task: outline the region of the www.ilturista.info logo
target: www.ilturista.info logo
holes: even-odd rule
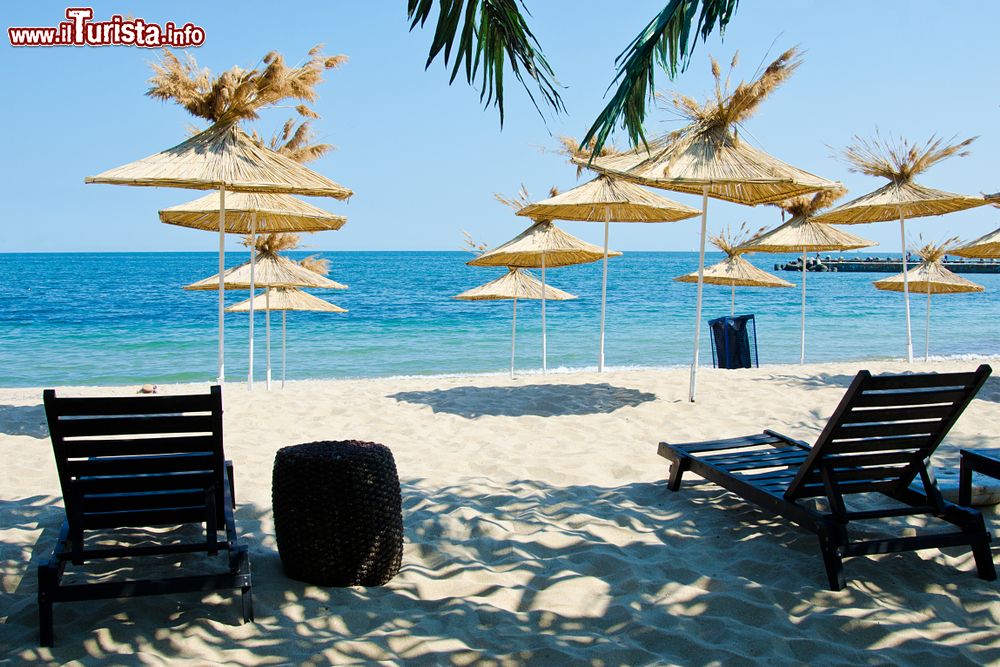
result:
[[[163,25],[148,23],[143,19],[114,15],[107,21],[92,22],[93,9],[89,7],[72,7],[65,10],[66,20],[53,27],[9,27],[7,31],[10,44],[15,47],[86,46],[134,46],[146,48],[172,47],[181,48],[201,46],[205,40],[205,30],[189,22],[179,27],[173,22],[167,22]]]

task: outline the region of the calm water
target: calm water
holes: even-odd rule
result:
[[[216,373],[216,293],[181,291],[181,285],[216,273],[217,257],[212,253],[0,254],[0,386],[209,381]],[[350,285],[349,291],[312,292],[351,311],[347,314],[292,312],[288,314],[288,379],[500,372],[509,364],[511,302],[458,302],[450,296],[499,276],[502,271],[464,266],[470,255],[460,252],[323,252],[333,263],[331,278]],[[610,261],[606,355],[609,367],[660,367],[689,364],[696,286],[670,280],[697,267],[696,253],[629,253]],[[807,361],[902,357],[905,350],[902,295],[877,291],[869,284],[881,274],[812,273],[808,276]],[[600,263],[548,270],[549,283],[578,295],[578,300],[547,305],[549,369],[595,367],[599,335]],[[982,294],[935,296],[931,329],[931,355],[997,354],[1000,349],[1000,274],[964,274],[988,289]],[[736,289],[736,313],[756,313],[761,363],[799,361],[799,293],[798,289]],[[540,368],[540,303],[518,302],[518,366],[525,371]],[[226,371],[232,381],[247,377],[247,314],[230,314],[226,326]],[[704,320],[729,314],[730,288],[705,286]],[[925,297],[912,296],[915,351],[923,354]],[[280,377],[280,314],[271,318],[274,374]],[[257,326],[257,378],[264,373],[264,331],[262,313]],[[749,260],[767,270],[793,256],[755,255]],[[712,363],[708,337],[703,332],[702,362]],[[246,261],[246,253],[229,253],[228,266]],[[246,291],[227,293],[227,304],[246,298]],[[777,272],[798,287],[799,273]],[[720,254],[709,254],[708,264],[722,259]]]

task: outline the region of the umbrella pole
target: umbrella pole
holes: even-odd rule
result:
[[[542,331],[542,371],[544,375],[547,371],[547,360],[546,337],[546,300],[545,267],[545,253],[542,254],[541,269],[542,290],[541,309]]]
[[[805,323],[806,301],[806,284],[807,272],[806,268],[807,250],[803,247],[802,264],[801,270],[802,294],[801,319],[800,344],[800,364],[804,364],[805,360]]]
[[[735,281],[731,286],[731,317],[735,317]]]
[[[930,282],[928,279],[927,286],[926,322],[925,325],[925,362],[929,361],[929,331],[931,307],[931,299]]]
[[[600,330],[600,342],[598,372],[603,372],[604,368],[605,356],[604,352],[605,346],[605,324],[606,302],[607,274],[608,270],[609,222],[607,219],[604,224],[604,251],[603,262],[602,285],[601,313]]]
[[[265,291],[266,323],[266,365],[267,369],[266,374],[266,389],[271,390],[271,357],[270,353],[271,349],[270,336],[270,287],[267,287]]]
[[[248,356],[249,360],[248,383],[248,390],[252,391],[253,387],[254,373],[254,324],[255,314],[254,310],[255,284],[256,242],[256,212],[251,213],[251,252],[250,275],[250,293],[249,316],[249,347]]]
[[[284,390],[286,375],[286,317],[287,311],[282,309],[282,381],[281,386]]]
[[[516,295],[513,300],[512,336],[511,353],[510,378],[514,378],[515,355],[516,333],[516,324],[517,302]]]
[[[905,219],[900,207],[900,221],[901,243],[902,265],[904,288],[904,293],[906,324],[907,348],[907,363],[913,363],[913,350],[911,328],[910,306],[909,297],[909,284],[907,272],[906,246],[905,235]]]
[[[693,360],[690,373],[689,394],[689,401],[694,403],[696,394],[696,378],[699,359],[700,326],[701,322],[703,288],[704,280],[705,244],[707,225],[708,186],[703,186],[703,206],[700,239],[699,261],[696,304],[696,318],[695,327]]]
[[[220,385],[224,383],[224,329],[225,287],[224,283],[225,255],[225,185],[219,187],[220,197],[219,226],[219,275],[218,298],[218,376],[217,380]]]

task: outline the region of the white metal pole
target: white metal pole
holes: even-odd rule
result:
[[[250,288],[249,323],[249,343],[248,356],[249,360],[248,381],[248,390],[252,391],[254,378],[254,329],[255,311],[254,307],[255,287],[256,239],[256,212],[252,212],[251,217],[251,239]]]
[[[281,360],[282,364],[282,382],[281,386],[284,390],[286,375],[286,317],[287,311],[282,309],[282,356]]]
[[[735,317],[735,281],[731,286],[731,317]]]
[[[696,395],[696,378],[699,359],[700,327],[701,323],[705,252],[705,245],[707,225],[708,188],[706,184],[703,188],[703,208],[700,235],[699,263],[697,289],[693,360],[690,373],[689,394],[689,401],[694,403]]]
[[[927,287],[926,321],[925,328],[925,362],[929,361],[929,334],[931,310],[931,298],[930,283],[928,280]]]
[[[608,270],[609,236],[609,219],[604,222],[604,247],[601,302],[600,341],[598,372],[603,372],[605,363],[605,325],[606,303],[607,276]],[[610,217],[610,210],[607,216]]]
[[[803,248],[801,275],[802,289],[801,320],[800,343],[800,364],[804,364],[805,360],[805,324],[806,302],[806,286],[807,272],[806,268],[807,252],[806,248]]]
[[[220,197],[219,226],[219,258],[218,315],[218,376],[217,380],[220,385],[224,383],[224,326],[225,292],[224,278],[225,262],[225,185],[219,187]]]
[[[544,375],[547,371],[547,359],[546,336],[546,294],[545,271],[546,267],[545,254],[542,254],[541,269],[542,290],[541,309],[542,331],[542,371]]]
[[[909,295],[909,285],[907,272],[908,270],[906,254],[905,225],[905,219],[900,207],[900,222],[902,262],[906,324],[907,348],[907,363],[913,363],[913,350],[911,328],[910,306]]]
[[[267,369],[266,374],[266,389],[270,391],[272,378],[271,367],[271,361],[270,322],[270,294],[271,288],[268,286],[265,290],[265,302],[266,312],[265,316],[266,330],[266,365]]]
[[[515,356],[516,332],[517,296],[515,296],[513,300],[512,336],[510,375],[511,379],[514,379]]]

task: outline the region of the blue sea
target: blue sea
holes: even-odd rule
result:
[[[97,385],[210,381],[216,376],[217,296],[214,292],[183,292],[181,286],[217,272],[215,253],[0,254],[0,386]],[[322,252],[333,263],[330,277],[351,287],[345,291],[312,291],[350,311],[346,314],[288,312],[288,379],[318,379],[505,372],[509,364],[512,302],[459,302],[451,296],[502,275],[502,270],[466,267],[470,254],[460,252]],[[609,262],[606,362],[609,368],[679,367],[690,363],[696,286],[671,280],[698,267],[696,252],[630,252]],[[885,274],[857,273],[810,273],[807,282],[807,362],[899,358],[906,352],[902,294],[876,291],[870,283]],[[547,304],[549,370],[596,368],[598,349],[601,263],[547,270],[548,283],[579,296],[579,300]],[[1000,274],[964,274],[987,288],[985,293],[936,296],[932,301],[931,356],[992,355],[1000,352]],[[775,272],[797,286],[783,289],[736,288],[736,313],[755,313],[760,363],[795,363],[799,358],[800,285],[798,272]],[[517,367],[524,373],[541,369],[539,302],[518,302]],[[226,375],[230,381],[247,377],[248,315],[226,315]],[[705,285],[704,321],[730,313],[730,288]],[[914,350],[923,356],[925,296],[912,294]],[[256,378],[264,376],[264,315],[256,315]],[[272,314],[272,361],[275,377],[280,377],[280,314]],[[769,271],[794,255],[752,255],[750,261]],[[703,325],[701,360],[711,365],[711,347]],[[246,252],[227,254],[227,266],[247,261]],[[227,305],[248,297],[244,292],[226,292]],[[720,253],[707,253],[708,265],[723,258]]]

